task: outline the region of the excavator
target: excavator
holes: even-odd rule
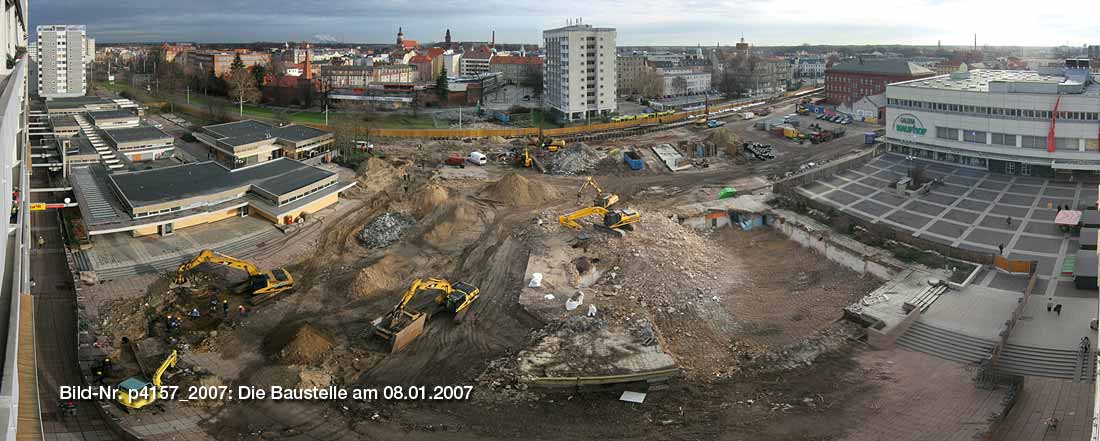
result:
[[[153,403],[157,400],[162,383],[162,377],[167,369],[171,367],[175,367],[178,360],[178,353],[174,349],[156,371],[151,382],[142,378],[136,376],[128,378],[119,383],[116,398],[119,404],[129,409],[140,409]]]
[[[593,177],[589,176],[578,191],[578,197],[588,188],[590,187],[594,189],[596,193],[594,204],[599,207],[608,208],[619,201],[619,195],[612,193],[605,193]]]
[[[603,224],[595,224],[598,228],[617,233],[620,237],[624,237],[627,231],[633,229],[633,224],[639,221],[641,217],[640,213],[633,209],[618,209],[612,210],[608,208],[597,206],[593,206],[580,209],[568,214],[559,217],[559,223],[563,226],[577,230],[582,230],[583,227],[577,220],[588,216],[595,215],[603,216]]]
[[[284,269],[276,269],[266,272],[261,272],[256,266],[251,263],[209,250],[204,250],[191,260],[183,264],[177,269],[175,285],[183,285],[187,283],[186,274],[187,272],[204,263],[213,263],[245,271],[248,275],[247,289],[250,296],[249,300],[253,304],[262,303],[273,298],[280,293],[291,289],[295,286],[292,276]]]
[[[480,293],[479,288],[464,282],[451,283],[445,280],[436,278],[429,278],[426,280],[416,279],[404,293],[400,301],[389,313],[372,321],[375,328],[375,334],[391,342],[391,352],[398,352],[410,343],[423,332],[424,323],[429,316],[422,312],[405,308],[411,299],[421,291],[434,291],[436,295],[433,301],[444,311],[455,313],[455,321],[460,321],[467,311],[469,306],[477,299]]]

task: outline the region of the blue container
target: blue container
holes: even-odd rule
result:
[[[876,141],[876,133],[874,132],[865,132],[865,144],[868,145],[873,145]]]
[[[644,161],[638,153],[631,151],[624,151],[623,156],[624,162],[628,165],[631,170],[642,170],[644,167]]]

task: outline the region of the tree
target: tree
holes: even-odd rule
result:
[[[257,64],[252,67],[251,72],[257,86],[262,88],[264,84],[264,79],[267,73],[266,68],[262,65]]]
[[[249,71],[241,63],[240,67],[231,67],[228,77],[226,81],[229,95],[235,99],[239,105],[239,112],[243,117],[243,104],[247,102],[257,102],[260,96],[260,93],[255,83],[255,79]],[[239,55],[236,60],[239,61]],[[237,64],[235,60],[234,66]]]
[[[537,97],[541,96],[543,91],[543,72],[541,68],[536,68],[534,69],[530,69],[522,80],[521,85],[532,89],[532,94]]]
[[[672,92],[677,95],[683,95],[687,93],[687,83],[686,79],[682,76],[675,76],[671,81]]]
[[[636,84],[633,89],[638,94],[647,98],[655,98],[664,95],[664,82],[662,77],[653,69],[646,68],[640,71],[636,78]]]
[[[244,68],[245,66],[238,52],[235,56],[234,60],[231,64],[230,69],[232,71],[236,71]]]
[[[174,113],[174,99],[171,98],[178,90],[184,81],[182,69],[174,62],[166,63],[158,67],[158,78],[157,80],[160,85],[157,90],[163,90],[169,98],[169,102],[172,106],[172,110]]]
[[[445,105],[447,101],[449,94],[449,89],[447,77],[447,72],[446,67],[443,67],[439,77],[436,81],[436,91],[440,99],[441,105]]]

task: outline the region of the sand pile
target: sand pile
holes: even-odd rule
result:
[[[400,178],[398,170],[393,166],[384,160],[371,156],[368,160],[361,163],[357,171],[358,180],[364,189],[374,192],[381,191],[388,187]]]
[[[541,205],[561,197],[560,193],[552,187],[544,183],[530,180],[514,172],[489,185],[481,192],[484,197],[510,205],[519,206],[532,206]]]
[[[367,297],[397,289],[403,282],[404,266],[396,257],[387,255],[372,265],[359,271],[355,279],[354,286],[355,292],[358,297]]]
[[[412,201],[414,214],[419,217],[423,217],[433,212],[436,208],[444,203],[448,200],[449,196],[447,189],[434,183],[432,183],[423,187],[417,192]]]
[[[719,128],[716,130],[712,131],[705,140],[705,142],[716,146],[718,149],[726,151],[727,154],[734,155],[739,154],[741,144],[736,134],[726,128]]]
[[[334,345],[333,339],[307,323],[298,328],[289,341],[278,353],[278,357],[285,362],[296,364],[306,364],[314,362],[318,360],[322,354],[332,349]]]
[[[492,136],[488,138],[489,143],[494,144],[504,144],[508,141],[506,139],[500,136]]]
[[[478,234],[482,226],[481,213],[477,206],[470,202],[462,200],[449,203],[435,211],[431,219],[429,219],[430,228],[423,236],[424,240],[437,245],[452,241],[456,239],[460,239],[467,234]]]

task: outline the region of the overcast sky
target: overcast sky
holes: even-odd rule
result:
[[[977,32],[979,44],[1038,46],[1100,44],[1100,29],[1093,18],[1100,9],[1093,0],[1064,0],[1053,2],[1010,0],[554,0],[178,0],[30,0],[30,25],[49,24],[87,24],[89,34],[100,42],[165,41],[226,42],[328,40],[380,43],[392,42],[400,25],[407,39],[441,42],[445,29],[450,28],[455,41],[487,41],[495,28],[498,42],[538,43],[543,29],[563,26],[570,17],[582,17],[585,24],[618,28],[618,45],[658,45],[731,44],[743,34],[747,41],[760,45],[831,44],[882,44],[969,45]]]

